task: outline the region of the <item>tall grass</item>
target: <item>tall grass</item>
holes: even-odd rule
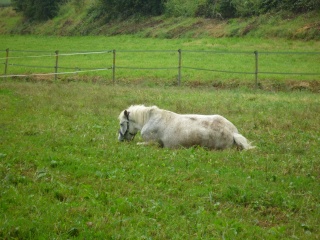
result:
[[[319,143],[318,129],[320,106],[319,95],[306,92],[274,93],[258,91],[236,90],[213,90],[167,87],[162,88],[81,83],[33,83],[22,81],[1,80],[0,85],[0,214],[2,218],[0,225],[0,239],[67,239],[71,238],[138,239],[272,239],[316,239],[320,237],[319,227]],[[258,146],[257,150],[241,152],[234,149],[223,151],[211,151],[201,148],[170,150],[152,146],[144,147],[135,145],[140,136],[132,143],[117,143],[118,114],[129,105],[138,103],[153,105],[181,113],[221,114],[231,120],[245,136]]]

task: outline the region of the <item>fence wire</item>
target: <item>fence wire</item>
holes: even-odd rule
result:
[[[255,53],[251,51],[225,51],[209,50],[183,50],[183,52],[190,53],[203,53],[220,54],[244,54],[251,55]]]
[[[254,72],[247,72],[235,71],[221,70],[207,69],[203,68],[187,67],[184,66],[183,68],[188,69],[196,70],[205,71],[216,72],[223,73],[227,73],[242,74],[250,74],[252,75],[256,73]]]
[[[291,72],[267,72],[261,71],[260,73],[260,71],[257,73],[261,74],[282,75],[301,75],[316,76],[320,75],[320,73],[307,73]]]
[[[54,53],[43,55],[36,55],[26,56],[8,57],[1,57],[0,60],[13,59],[33,58],[51,57],[62,56],[71,56],[82,55],[86,55],[103,54],[113,52],[113,50],[107,50],[105,51],[97,51],[79,52],[61,53]],[[46,52],[44,51],[24,51],[10,50],[10,52],[28,53],[31,52]]]
[[[269,52],[261,51],[263,52],[253,51],[228,51],[206,50],[126,50],[110,50],[88,51],[74,52],[72,51],[61,53],[57,50],[53,52],[33,50],[11,50],[7,49],[0,51],[6,53],[6,57],[2,57],[0,58],[5,66],[5,71],[3,75],[0,75],[0,78],[15,77],[44,76],[53,76],[69,74],[86,73],[112,70],[113,80],[115,80],[116,69],[141,70],[178,70],[179,85],[181,78],[181,70],[184,69],[222,73],[256,75],[256,83],[260,74],[281,75],[296,75],[319,76],[320,72],[285,72],[259,71],[258,56],[265,55],[320,55],[320,52]],[[207,54],[226,55],[230,54],[239,55],[255,55],[255,60],[251,59],[255,62],[255,71],[241,71],[221,70],[197,67],[183,66],[182,63],[182,53],[192,53]],[[177,53],[178,55],[176,67],[146,67],[122,66],[116,64],[116,53],[123,53]],[[109,54],[114,53],[108,56],[113,58],[108,60],[111,67],[86,67],[76,66],[72,67],[64,66],[60,66],[59,61],[61,57],[87,55]],[[54,72],[48,73],[15,74],[8,74],[8,67],[34,68],[35,69],[54,69]],[[56,62],[51,66],[45,66],[41,65],[12,63],[12,61],[21,60],[29,61],[29,59],[37,59],[39,58],[53,58]],[[21,56],[9,56],[9,53],[24,54],[31,54],[33,55]],[[34,55],[34,53],[40,53],[40,55]],[[59,72],[60,69],[64,72]],[[68,61],[74,63],[70,60]]]
[[[24,77],[41,76],[47,76],[64,75],[70,74],[85,73],[101,71],[104,71],[112,69],[112,67],[110,68],[97,69],[91,70],[82,70],[70,72],[66,72],[50,73],[40,73],[22,74],[5,75],[1,75],[0,78],[15,77]]]
[[[124,69],[139,70],[169,70],[176,69],[179,67],[159,67],[155,68],[151,67],[134,67],[120,66],[116,66],[117,69]]]
[[[45,69],[43,68],[52,69],[55,67],[50,66],[52,67],[46,66],[31,65],[17,64],[13,64],[9,63],[8,66],[20,67],[31,68],[40,68]]]
[[[277,55],[320,55],[320,52],[269,52],[261,51],[263,52],[259,52],[259,54],[267,54],[274,55],[272,54]]]

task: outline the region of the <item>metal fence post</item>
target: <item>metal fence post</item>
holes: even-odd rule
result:
[[[258,51],[254,51],[255,57],[255,87],[258,88]]]
[[[112,67],[113,73],[112,80],[113,78],[113,85],[115,82],[115,71],[116,65],[115,67],[116,59],[116,51],[114,48],[113,53],[113,63]]]
[[[181,82],[181,67],[182,57],[182,53],[181,49],[178,50],[179,56],[178,71],[178,86],[180,86]]]
[[[55,60],[55,73],[54,77],[55,75],[54,80],[56,81],[57,80],[58,66],[58,60],[59,52],[57,49],[55,52],[56,55]]]
[[[7,73],[8,66],[9,56],[9,48],[7,48],[6,51],[6,58],[5,65],[4,74],[6,77]],[[5,79],[7,80],[7,76]]]

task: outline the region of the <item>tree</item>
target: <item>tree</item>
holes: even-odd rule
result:
[[[59,6],[62,1],[63,0],[12,0],[12,2],[14,9],[18,12],[22,12],[25,17],[30,20],[40,21],[44,21],[52,18],[56,16],[57,15],[59,10]]]
[[[223,18],[221,19],[235,17],[236,13],[236,9],[232,1],[233,0],[206,0],[206,1],[198,5],[198,8],[196,9],[195,16],[199,16],[209,18]]]
[[[149,16],[153,16],[160,15],[164,12],[164,4],[165,0],[100,0],[100,2],[104,10],[108,14],[110,18],[115,18],[120,17],[124,18],[135,15]]]
[[[320,0],[284,0],[280,3],[279,4],[280,8],[291,11],[296,12],[306,12],[314,10],[319,10],[320,8]]]

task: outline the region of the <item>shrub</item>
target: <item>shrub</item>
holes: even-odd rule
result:
[[[203,3],[199,5],[196,11],[196,16],[202,16],[208,18],[231,18],[236,16],[236,10],[232,0],[207,0]]]
[[[288,10],[294,12],[300,13],[302,12],[306,12],[314,10],[320,10],[320,0],[283,0],[280,4],[279,2],[279,6],[281,9]]]
[[[188,17],[192,17],[197,16],[197,13],[196,12],[198,11],[199,5],[203,5],[206,2],[204,1],[200,1],[200,4],[198,1],[188,0],[187,1],[181,0],[168,0],[165,4],[165,14],[168,16],[172,16],[177,17],[181,16]],[[201,16],[205,16],[203,15],[201,14]]]
[[[211,18],[222,18],[245,17],[255,16],[272,11],[277,11],[288,10],[295,13],[306,12],[320,9],[320,0],[286,0],[282,1],[274,0],[245,0],[247,1],[239,0],[206,0],[203,2],[198,3],[194,16],[197,16]],[[185,12],[189,12],[188,11],[189,4],[178,4],[179,0],[169,0],[165,7],[167,7],[166,12],[174,11],[171,9],[186,9]],[[175,10],[174,12],[176,17],[180,12]],[[184,15],[183,13],[179,15]],[[190,13],[190,7],[189,10]]]
[[[0,7],[9,7],[11,5],[11,1],[9,0],[3,0],[1,1],[0,2]]]
[[[25,17],[30,20],[43,21],[50,19],[54,17],[58,14],[59,8],[59,4],[64,0],[12,0],[12,4],[14,8],[17,12],[22,12]]]
[[[247,17],[257,15],[261,14],[260,13],[261,0],[249,0],[245,1],[241,0],[232,0],[233,5],[234,4],[236,11],[236,15],[240,17]]]
[[[153,16],[160,15],[164,12],[164,0],[99,0],[102,8],[104,8],[105,12],[107,13],[109,18],[124,18],[135,15],[149,16]]]

